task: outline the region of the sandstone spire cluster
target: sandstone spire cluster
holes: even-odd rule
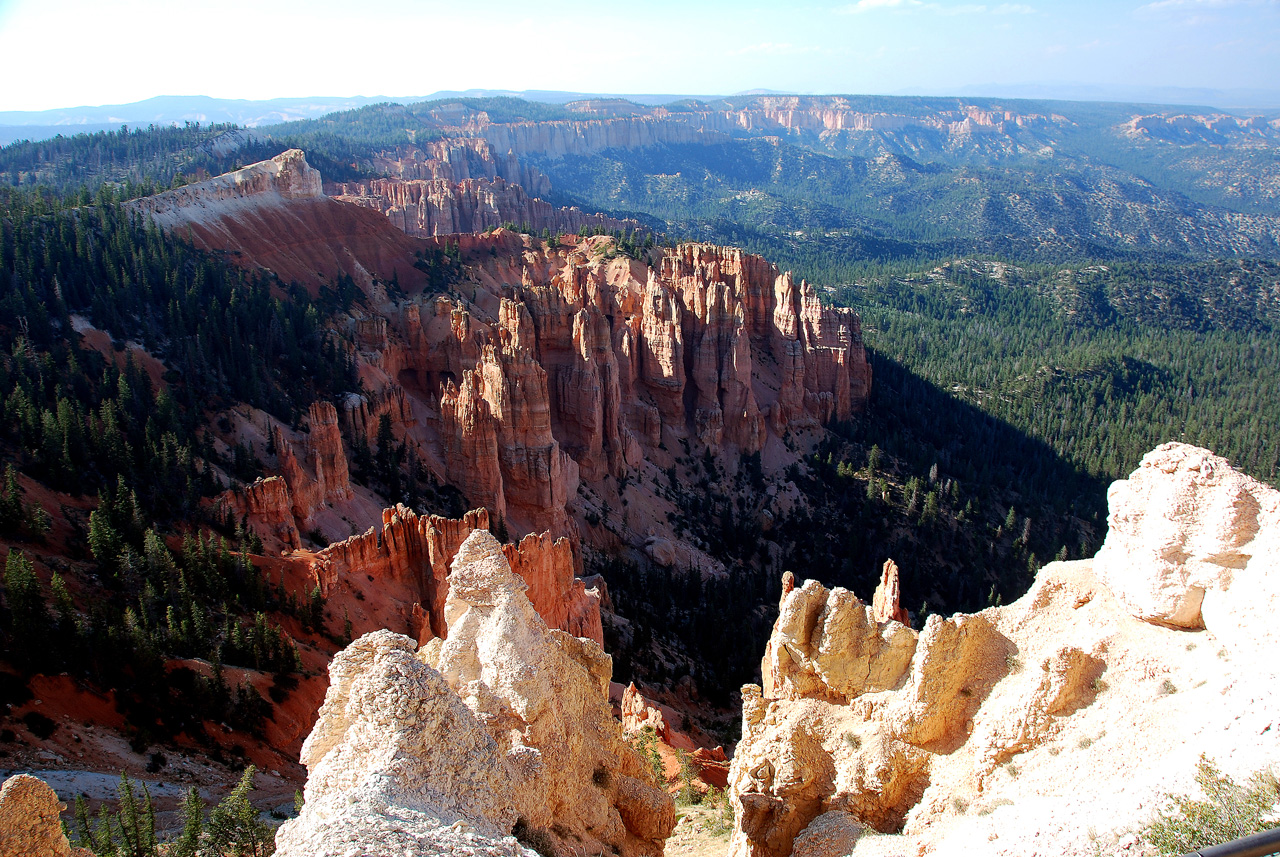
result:
[[[1024,855],[1051,842],[1054,854],[1084,855],[1121,847],[1167,792],[1190,792],[1197,759],[1202,752],[1237,779],[1280,762],[1280,748],[1272,738],[1280,697],[1273,616],[1280,602],[1280,493],[1232,470],[1223,458],[1184,444],[1166,444],[1147,455],[1130,479],[1112,486],[1107,542],[1095,560],[1052,563],[1041,570],[1031,591],[1013,604],[972,615],[930,616],[919,633],[886,615],[895,570],[887,565],[874,610],[840,587],[829,591],[813,580],[785,589],[763,664],[764,683],[743,690],[743,732],[729,776],[736,821],[731,857],[780,857],[815,854],[891,855],[904,853]],[[859,837],[865,827],[893,836]]]
[[[332,662],[330,687],[318,722],[302,751],[309,773],[303,815],[281,827],[277,842],[281,857],[320,857],[353,853],[522,853],[512,833],[552,844],[558,851],[605,850],[624,855],[658,855],[675,822],[672,800],[646,778],[648,767],[627,742],[607,703],[611,662],[596,643],[548,628],[525,595],[526,584],[514,574],[498,542],[484,530],[476,530],[464,540],[453,563],[445,609],[449,635],[419,649],[411,639],[382,630],[360,638]]]

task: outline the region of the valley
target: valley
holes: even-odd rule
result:
[[[955,711],[925,715],[879,694],[932,685],[929,641],[955,627],[997,627],[1015,651],[1042,645],[1017,635],[1041,608],[1072,616],[1059,591],[1101,593],[1091,574],[1109,531],[1107,488],[1168,439],[1215,449],[1241,471],[1265,512],[1280,471],[1274,326],[1280,314],[1280,210],[1274,201],[1276,118],[1121,105],[909,98],[759,96],[652,107],[606,99],[551,105],[500,98],[367,107],[286,125],[106,132],[0,148],[0,245],[6,474],[0,532],[6,545],[3,766],[75,776],[123,771],[155,787],[163,819],[176,824],[176,781],[219,795],[254,764],[262,806],[292,816],[291,795],[323,764],[370,772],[340,741],[368,750],[354,721],[321,727],[346,656],[380,664],[387,682],[438,683],[442,717],[528,724],[528,746],[505,746],[481,769],[551,789],[538,766],[509,770],[499,758],[551,753],[566,719],[614,710],[605,748],[564,758],[555,789],[584,794],[580,819],[558,827],[569,808],[494,803],[448,836],[503,838],[521,818],[559,855],[584,841],[625,854],[657,854],[676,824],[660,792],[680,785],[682,751],[701,791],[728,788],[735,814],[731,854],[786,857],[817,799],[882,832],[934,842],[972,786],[962,762],[975,752],[979,784],[999,777],[1005,749],[961,749]],[[809,700],[867,707],[904,746],[857,732],[869,755],[816,738],[836,766],[882,766],[883,795],[844,780],[824,797],[785,795],[734,751],[761,741],[761,705]],[[783,636],[800,670],[827,649],[787,623],[796,606],[802,576],[834,599],[864,598],[889,649],[919,638],[923,661],[897,658],[884,686],[832,689],[828,668],[784,680]],[[495,702],[466,682],[506,683],[500,660],[472,662],[456,635],[479,633],[478,651],[508,651],[506,609],[536,629],[529,669],[585,670],[582,710],[544,720],[542,694],[514,684]],[[1107,653],[1090,637],[1088,656],[1048,652],[1052,703],[987,669],[981,689],[1011,711],[1026,702],[1042,720],[1090,707]],[[362,796],[432,820],[458,812],[447,789],[422,805],[387,791]],[[362,842],[339,792],[316,791],[316,820]],[[1120,608],[1098,595],[1128,645],[1158,649]],[[287,853],[315,854],[327,835],[293,821]],[[980,739],[1019,754],[1039,741],[992,727]],[[480,551],[483,581],[458,583]],[[352,701],[370,687],[340,685]]]

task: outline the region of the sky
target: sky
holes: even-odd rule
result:
[[[159,95],[207,95],[222,98],[381,95],[398,98],[454,89],[556,90],[622,93],[725,94],[755,89],[808,93],[967,94],[1031,84],[1255,90],[1280,90],[1280,0],[1022,0],[1018,2],[960,2],[956,0],[848,0],[783,3],[652,0],[645,2],[562,3],[548,11],[530,2],[443,3],[432,0],[314,0],[293,4],[232,0],[0,0],[0,111],[127,103]]]

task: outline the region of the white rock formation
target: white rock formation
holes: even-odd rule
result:
[[[607,703],[612,660],[593,641],[548,628],[524,594],[526,585],[511,569],[494,537],[479,529],[466,539],[454,560],[446,605],[447,639],[434,639],[417,652],[411,639],[385,631],[364,635],[331,663],[331,684],[317,724],[302,750],[309,772],[303,815],[282,827],[277,841],[281,857],[322,857],[353,854],[519,853],[520,847],[509,834],[518,828],[559,853],[612,852],[623,855],[659,855],[675,821],[672,799],[648,780],[648,768],[626,740]]]
[[[947,619],[932,615],[919,635],[896,622],[876,623],[872,610],[843,589],[828,591],[812,580],[785,593],[763,665],[764,687],[744,687],[743,734],[729,775],[736,818],[730,857],[785,857],[789,855],[1089,855],[1139,849],[1135,835],[1168,793],[1193,793],[1196,762],[1202,752],[1237,779],[1280,762],[1280,671],[1274,617],[1280,606],[1280,493],[1231,470],[1222,458],[1186,445],[1166,444],[1147,456],[1134,476],[1111,489],[1111,531],[1099,558],[1046,565],[1028,594],[1011,605]],[[858,837],[859,824],[893,835]]]
[[[1206,450],[1177,443],[1167,443],[1147,454],[1129,479],[1115,482],[1108,492],[1109,511],[1107,539],[1095,559],[1095,572],[1137,618],[1188,628],[1204,628],[1210,616],[1235,623],[1237,608],[1254,596],[1280,545],[1280,493],[1230,467],[1226,460]]]

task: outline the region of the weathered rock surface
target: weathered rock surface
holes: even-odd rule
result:
[[[632,231],[640,227],[640,223],[581,211],[575,207],[555,207],[541,199],[529,196],[521,186],[498,177],[466,179],[456,182],[441,178],[422,180],[390,178],[335,185],[330,191],[334,199],[379,211],[406,234],[422,237],[486,231],[507,224],[515,224],[539,232],[545,229],[554,234],[577,233],[581,228]]]
[[[463,542],[475,531],[490,527],[486,509],[472,510],[459,519],[417,514],[401,504],[383,512],[382,526],[326,547],[309,560],[310,574],[332,606],[340,604],[357,635],[384,628],[404,633],[421,643],[447,634],[446,601],[449,590],[448,570]],[[518,544],[503,545],[504,554],[514,571],[525,581],[534,607],[548,625],[603,644],[599,590],[589,589],[574,573],[579,560],[568,539],[553,540],[548,534],[530,534]]]
[[[396,229],[379,213],[324,197],[320,173],[306,163],[304,152],[293,148],[269,160],[224,175],[127,203],[130,207],[153,218],[161,228],[186,238],[202,249],[228,251],[232,260],[239,260],[276,276],[284,285],[295,281],[314,291],[323,283],[332,284],[340,273],[351,277],[361,288],[372,288],[375,279],[389,282],[395,277],[404,286],[426,282],[423,273],[413,267],[414,255],[423,246],[415,239]]]
[[[70,857],[89,854],[81,848],[72,849],[61,828],[59,812],[64,808],[53,789],[35,776],[20,774],[8,778],[0,789],[0,857]]]
[[[743,735],[731,767],[730,784],[737,821],[729,852],[736,857],[779,857],[801,853],[1023,855],[1035,852],[1074,855],[1105,853],[1144,821],[1167,792],[1194,792],[1193,775],[1201,752],[1238,779],[1280,762],[1280,748],[1272,739],[1280,697],[1272,617],[1280,602],[1280,552],[1271,546],[1280,534],[1280,493],[1240,475],[1211,452],[1168,443],[1147,456],[1130,479],[1113,487],[1107,545],[1095,560],[1052,563],[1041,570],[1031,591],[1013,604],[948,619],[931,615],[919,634],[894,621],[879,622],[875,611],[841,589],[828,591],[815,581],[787,586],[762,667],[765,685],[743,689]],[[1171,626],[1170,617],[1190,619],[1187,592],[1198,585],[1199,631]],[[858,825],[894,835],[857,838]]]
[[[465,233],[424,242],[402,234],[379,213],[326,198],[301,153],[293,150],[243,171],[152,198],[142,207],[167,229],[189,232],[198,246],[225,251],[317,288],[348,274],[369,299],[345,320],[344,340],[353,344],[363,392],[309,414],[310,435],[302,440],[280,427],[272,441],[294,514],[294,527],[285,520],[279,485],[256,489],[252,507],[265,533],[293,548],[311,531],[317,509],[333,508],[351,493],[341,429],[350,443],[371,443],[382,415],[389,417],[393,435],[438,480],[456,488],[516,537],[545,531],[577,542],[582,511],[570,509],[582,481],[597,486],[608,477],[622,481],[680,441],[696,443],[732,462],[761,451],[770,440],[848,418],[864,406],[872,382],[856,312],[822,307],[813,288],[751,254],[699,243],[649,251],[641,260],[622,255],[612,238],[594,237],[568,248],[499,229],[488,235]],[[491,156],[537,141],[477,143],[475,139],[396,154],[401,178],[377,186],[400,202],[427,205],[432,182],[489,182],[490,191],[511,179]],[[653,141],[658,122],[634,117],[569,123],[545,131],[564,152]],[[424,290],[429,278],[412,263],[429,246],[459,256],[466,277],[445,296]],[[514,126],[493,126],[467,112],[444,111],[439,120],[522,135]],[[626,536],[638,544],[665,517],[657,502],[650,502],[644,527]],[[320,529],[329,539],[344,535],[339,517],[326,516]],[[678,550],[677,565],[700,568],[703,557]],[[494,174],[459,176],[489,163]],[[671,124],[677,137],[702,132]],[[416,197],[403,182],[425,183]],[[233,509],[238,516],[250,511],[246,500]]]
[[[362,637],[331,661],[331,682],[315,728],[303,746],[302,760],[308,769],[304,811],[299,818],[285,823],[276,834],[277,853],[283,857],[344,857],[352,853],[403,853],[522,854],[522,849],[509,834],[517,819],[510,766],[486,728],[437,672],[418,659],[411,639],[383,630]]]
[[[892,559],[887,559],[882,569],[881,580],[874,593],[872,606],[876,622],[883,623],[893,620],[906,625],[909,621],[907,611],[900,606],[900,592],[899,569]]]
[[[618,255],[609,238],[588,239],[571,248],[552,248],[500,229],[491,235],[450,238],[471,273],[467,301],[424,297],[389,315],[385,327],[361,336],[361,360],[374,367],[366,387],[423,402],[420,412],[439,416],[407,432],[427,447],[429,431],[439,438],[441,476],[520,534],[548,530],[557,536],[577,536],[565,508],[581,480],[594,484],[609,475],[620,479],[666,445],[684,439],[699,441],[716,453],[760,452],[769,438],[847,418],[864,406],[871,380],[856,312],[821,307],[812,288],[753,255],[708,245],[687,245],[651,254],[651,266]]]
[[[362,637],[332,662],[332,682],[320,719],[304,747],[303,758],[310,771],[303,814],[283,827],[277,841],[283,857],[372,849],[377,853],[438,853],[455,850],[516,854],[516,842],[506,837],[520,819],[522,831],[537,831],[562,854],[609,850],[625,855],[658,855],[676,820],[670,797],[645,779],[647,768],[610,714],[607,691],[612,662],[596,644],[547,627],[525,595],[526,585],[512,570],[499,544],[487,531],[476,530],[463,542],[453,563],[445,611],[449,635],[418,650],[411,639],[384,631]]]
[[[268,450],[274,450],[276,476],[260,478],[240,491],[227,491],[218,500],[236,519],[247,515],[248,523],[265,539],[274,537],[290,549],[301,546],[300,534],[316,528],[316,514],[324,509],[342,505],[354,497],[336,408],[330,402],[316,401],[309,406],[306,433],[299,435],[268,416],[266,430],[270,437],[270,446],[263,449],[263,455],[269,460]]]
[[[601,596],[598,588],[588,588],[582,579],[575,577],[576,555],[568,538],[552,539],[548,533],[527,535],[519,543],[502,545],[503,552],[513,571],[523,579],[528,587],[527,596],[538,613],[549,626],[566,631],[574,636],[590,638],[603,648],[604,643],[601,613]]]
[[[1189,628],[1203,628],[1202,603],[1229,600],[1227,593],[1238,583],[1251,589],[1260,572],[1250,567],[1257,558],[1263,565],[1276,549],[1274,534],[1280,524],[1280,492],[1230,468],[1226,460],[1200,448],[1170,442],[1147,454],[1129,479],[1114,482],[1109,491],[1108,535],[1094,562],[1097,574],[1137,618]]]

